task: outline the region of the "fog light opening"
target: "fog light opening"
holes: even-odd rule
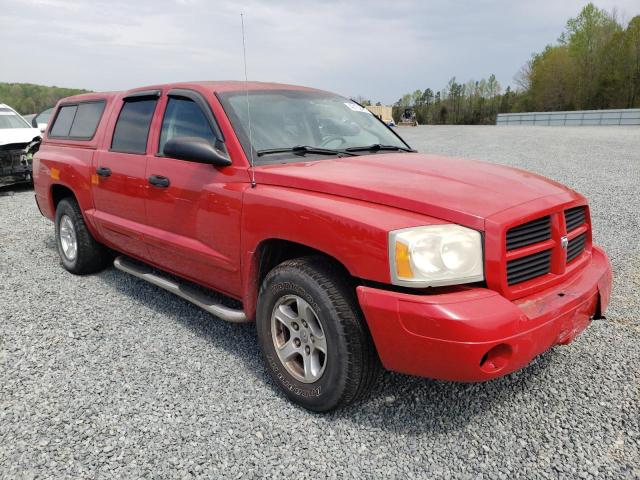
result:
[[[486,373],[496,373],[504,369],[508,364],[512,355],[512,349],[510,345],[506,344],[500,344],[493,347],[484,354],[480,362],[480,369]]]

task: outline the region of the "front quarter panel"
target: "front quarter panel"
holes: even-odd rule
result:
[[[388,231],[414,226],[436,224],[442,221],[419,214],[358,200],[295,189],[258,184],[256,188],[246,190],[243,205],[242,227],[243,277],[245,310],[252,316],[255,312],[255,300],[257,296],[257,264],[256,253],[261,242],[272,239],[281,239],[301,244],[320,251],[338,260],[355,277],[377,282],[390,283],[388,252]]]

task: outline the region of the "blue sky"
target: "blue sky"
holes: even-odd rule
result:
[[[586,2],[570,0],[505,1],[501,0],[450,1],[374,0],[365,1],[307,0],[238,1],[186,0],[77,1],[65,0],[0,0],[0,44],[2,64],[0,81],[23,82],[101,90],[120,90],[148,84],[187,80],[222,79],[243,79],[240,11],[244,11],[247,34],[248,68],[250,79],[300,84],[329,90],[348,96],[393,102],[404,93],[428,87],[439,91],[453,75],[462,82],[495,74],[503,86],[513,84],[513,77],[530,55],[557,39],[569,17],[575,16]],[[617,10],[623,20],[640,13],[639,0],[595,1],[600,8]]]

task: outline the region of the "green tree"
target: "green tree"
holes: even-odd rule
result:
[[[53,106],[62,98],[88,92],[88,90],[53,87],[32,84],[20,83],[0,83],[0,103],[4,103],[10,106],[22,114],[27,114],[38,113],[43,110]]]
[[[627,107],[631,108],[636,107],[640,107],[640,14],[630,21],[625,33],[624,45],[627,61],[625,67],[625,82],[627,86],[626,90],[627,102]]]
[[[422,98],[423,94],[421,90],[419,89],[418,89],[413,92],[411,96],[412,96],[411,102],[412,106],[416,107],[420,107],[422,104]]]
[[[566,45],[575,69],[576,104],[577,108],[593,108],[598,107],[597,95],[602,82],[603,66],[602,58],[603,50],[614,34],[622,29],[614,18],[604,10],[598,8],[589,2],[582,10],[577,17],[568,20],[565,31],[559,38],[561,45]]]
[[[529,80],[530,86],[528,94],[530,98],[531,105],[535,111],[569,110],[576,109],[576,77],[575,68],[567,46],[548,46],[543,52],[535,56],[532,63],[531,75]]]

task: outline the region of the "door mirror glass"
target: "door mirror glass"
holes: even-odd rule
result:
[[[203,138],[197,137],[173,137],[164,144],[163,153],[165,156],[181,160],[204,163],[222,167],[231,165],[231,160],[220,150],[216,148]]]

